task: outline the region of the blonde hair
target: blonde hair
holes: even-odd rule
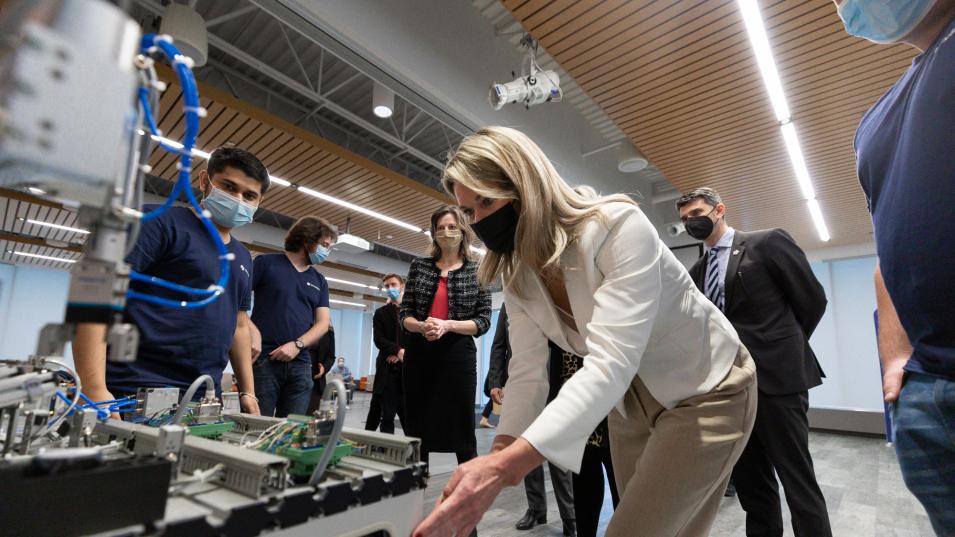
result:
[[[479,268],[479,279],[486,286],[501,276],[504,286],[521,296],[522,290],[516,278],[518,263],[541,274],[559,268],[559,260],[566,247],[574,240],[583,226],[593,218],[602,218],[601,206],[609,202],[635,203],[625,195],[598,196],[592,188],[584,186],[573,188],[566,183],[543,152],[529,137],[517,130],[505,127],[486,127],[465,138],[450,156],[442,177],[443,187],[453,196],[454,185],[458,183],[485,198],[511,200],[519,216],[513,253],[504,254],[488,251]]]
[[[430,228],[432,243],[429,254],[435,259],[439,259],[442,254],[441,248],[436,239],[436,232],[437,222],[446,215],[450,214],[455,218],[458,228],[462,233],[462,239],[459,245],[459,249],[458,253],[462,260],[466,262],[470,260],[470,247],[474,240],[474,234],[469,224],[468,218],[464,215],[460,208],[456,206],[443,206],[432,213],[431,218],[431,228]]]

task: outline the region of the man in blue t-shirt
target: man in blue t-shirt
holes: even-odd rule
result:
[[[80,323],[73,346],[75,361],[86,395],[97,402],[131,394],[141,387],[176,387],[185,390],[199,375],[208,374],[214,379],[217,391],[225,365],[230,360],[241,392],[240,403],[244,412],[259,414],[254,392],[248,311],[251,304],[252,259],[246,247],[231,236],[232,229],[251,222],[254,213],[269,185],[269,175],[264,165],[252,153],[236,148],[218,148],[209,158],[207,169],[198,172],[198,184],[203,193],[202,207],[209,212],[222,240],[233,255],[229,280],[222,295],[206,306],[194,309],[178,309],[130,299],[125,310],[125,319],[138,327],[140,338],[136,361],[131,363],[106,363],[105,326]],[[219,261],[213,238],[192,209],[173,206],[157,218],[143,223],[133,248],[126,260],[132,270],[194,288],[206,288],[219,278]],[[177,300],[192,300],[196,298],[135,281],[130,287],[142,292]]]
[[[955,195],[955,161],[952,157],[955,137],[955,0],[918,0],[882,2],[859,0],[837,0],[838,10],[849,33],[879,43],[905,42],[921,51],[907,72],[863,117],[855,138],[859,177],[872,215],[879,263],[875,276],[879,321],[879,348],[884,370],[883,387],[885,400],[892,403],[898,456],[905,483],[925,507],[938,535],[955,535],[955,283],[955,218],[947,207]]]
[[[313,386],[311,357],[308,349],[317,344],[327,331],[330,323],[329,294],[326,278],[313,267],[327,259],[331,245],[337,240],[337,229],[322,218],[307,216],[298,220],[289,230],[285,239],[285,253],[258,255],[254,262],[252,289],[254,293],[254,306],[252,314],[253,337],[253,354],[257,355],[253,369],[257,394],[262,415],[285,417],[291,414],[304,414],[307,410]]]

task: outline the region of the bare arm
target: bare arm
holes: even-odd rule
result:
[[[875,272],[875,286],[879,323],[878,344],[880,357],[883,365],[883,387],[884,397],[887,402],[893,402],[897,400],[901,387],[904,373],[903,368],[913,351],[910,341],[901,323],[884,283],[879,264]]]
[[[476,336],[478,333],[478,327],[476,322],[472,320],[459,321],[451,320],[450,320],[444,322],[448,323],[448,332],[452,332],[464,335]]]
[[[409,316],[404,319],[402,323],[405,329],[411,332],[420,333],[424,333],[425,322],[419,321],[413,317]]]
[[[253,322],[249,319],[248,323],[251,346],[251,360],[253,364],[261,353],[262,343],[261,333]]]
[[[245,396],[240,396],[240,405],[246,413],[259,415],[258,403],[254,396],[255,391],[252,367],[250,332],[249,324],[252,324],[246,311],[238,311],[237,320],[232,346],[230,350],[230,361],[239,387],[239,391],[251,395]]]
[[[320,307],[315,309],[315,315],[316,321],[299,339],[304,343],[307,348],[315,345],[326,333],[330,324],[330,309],[327,307]]]
[[[76,370],[81,379],[84,393],[94,401],[104,401],[113,399],[106,386],[105,376],[106,364],[106,324],[78,323],[72,346]]]

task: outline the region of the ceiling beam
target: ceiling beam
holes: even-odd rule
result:
[[[404,142],[390,133],[319,94],[319,93],[268,64],[233,45],[224,39],[211,33],[207,36],[209,44],[241,62],[301,95],[313,101],[316,105],[322,104],[329,110],[383,139],[397,146],[439,170],[443,170],[444,164],[432,156]],[[150,0],[136,0],[137,4],[159,16],[162,12],[162,7]]]
[[[53,241],[40,237],[4,231],[0,231],[0,239],[5,241],[51,248],[61,250],[77,253],[82,253],[83,246],[73,243],[68,243],[57,241]]]
[[[447,195],[398,173],[367,158],[352,152],[313,133],[248,103],[237,99],[227,92],[204,82],[197,81],[200,95],[284,132],[290,135],[301,139],[323,150],[333,154],[397,183],[429,196],[445,204],[455,203]],[[178,83],[173,71],[164,64],[156,65],[159,78],[168,83]],[[285,178],[295,183],[294,178],[289,177]],[[400,140],[397,146],[404,147]]]

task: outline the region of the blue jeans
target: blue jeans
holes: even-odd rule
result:
[[[290,414],[306,414],[313,385],[311,364],[303,360],[298,359],[288,362],[269,359],[263,355],[253,365],[255,391],[261,414],[267,416],[286,417]]]
[[[904,481],[909,489],[925,507],[937,536],[955,536],[955,382],[938,377],[922,374],[909,374],[893,410],[896,440],[895,445]]]

